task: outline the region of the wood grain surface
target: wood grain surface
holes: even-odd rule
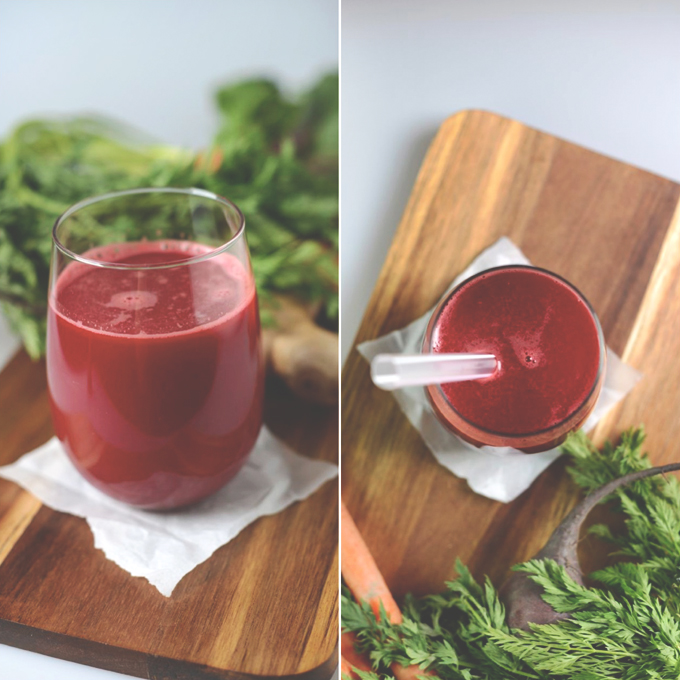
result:
[[[535,265],[552,270],[574,283],[586,295],[600,318],[608,345],[645,376],[628,397],[595,430],[596,441],[617,436],[623,428],[644,423],[648,431],[647,448],[653,461],[663,463],[680,460],[680,185],[491,113],[467,110],[446,119],[428,151],[355,341],[372,339],[407,325],[434,305],[454,278],[483,250],[503,235],[510,237]],[[368,365],[353,348],[342,374],[342,495],[395,596],[439,592],[454,574],[454,561],[459,556],[478,577],[485,573],[500,587],[511,565],[535,555],[578,497],[560,462],[553,464],[515,501],[505,505],[472,493],[466,483],[438,465],[391,395],[371,385]]]
[[[329,679],[337,663],[338,570],[337,565],[337,482],[328,482],[307,500],[292,505],[279,514],[256,521],[182,580],[170,598],[164,598],[145,579],[133,578],[93,548],[93,536],[83,519],[49,510],[16,485],[0,479],[0,642],[66,659],[154,680],[298,676],[315,680]],[[7,464],[47,440],[52,434],[47,398],[44,363],[33,363],[20,351],[0,375],[0,464]],[[310,406],[297,400],[277,381],[268,382],[265,419],[271,430],[301,454],[336,462],[337,458],[337,409]]]

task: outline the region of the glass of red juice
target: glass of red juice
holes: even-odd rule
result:
[[[427,328],[422,352],[457,352],[492,353],[497,357],[497,368],[492,376],[479,380],[428,386],[426,393],[435,414],[441,423],[464,440],[477,446],[512,447],[528,453],[544,451],[559,445],[570,432],[579,428],[594,408],[604,380],[606,349],[600,323],[586,298],[571,284],[556,274],[540,268],[516,265],[489,269],[464,281],[442,299],[434,311]]]
[[[244,217],[233,203],[209,192],[193,189],[141,189],[98,196],[74,205],[59,218],[54,227],[49,292],[47,344],[47,377],[54,429],[74,465],[90,483],[113,498],[145,509],[171,509],[191,504],[217,491],[238,472],[254,445],[261,427],[263,403],[263,369],[257,297],[244,231]]]

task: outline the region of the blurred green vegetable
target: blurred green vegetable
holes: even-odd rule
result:
[[[338,75],[328,74],[295,101],[283,95],[275,83],[265,79],[250,80],[221,88],[215,95],[221,122],[210,148],[200,153],[150,142],[128,127],[104,118],[81,117],[64,120],[35,120],[19,125],[0,146],[0,306],[33,358],[44,354],[46,298],[51,244],[51,229],[57,217],[73,203],[98,194],[137,187],[200,187],[232,199],[246,215],[248,240],[259,293],[266,302],[273,292],[281,291],[321,303],[324,316],[331,324],[338,320]]]

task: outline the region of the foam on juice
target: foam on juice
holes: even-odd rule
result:
[[[209,253],[210,249],[200,244],[172,241],[109,245],[86,252],[85,258],[121,265],[130,265],[129,269],[98,267],[76,262],[71,262],[60,276],[52,296],[51,305],[60,316],[98,332],[120,335],[151,336],[189,332],[196,328],[220,321],[239,313],[254,297],[254,289],[250,277],[238,259],[226,253],[201,261],[181,264],[192,258]],[[162,264],[171,265],[167,268],[135,269]]]

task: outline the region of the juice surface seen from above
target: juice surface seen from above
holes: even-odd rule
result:
[[[257,437],[262,419],[263,378],[257,305],[252,277],[235,257],[224,253],[204,261],[160,269],[112,269],[73,262],[63,270],[52,292],[48,317],[48,383],[55,430],[78,469],[97,487],[124,502],[148,508],[166,508],[189,504],[217,490],[241,468]],[[208,251],[195,243],[167,242],[122,244],[87,252],[86,256],[132,265],[176,264]]]
[[[469,422],[491,432],[512,435],[532,433],[550,428],[565,420],[584,403],[596,383],[600,360],[599,338],[596,323],[586,303],[571,287],[549,274],[536,269],[515,268],[487,272],[463,284],[444,306],[433,330],[431,346],[433,352],[474,352],[494,354],[500,363],[496,373],[487,379],[441,385],[441,389],[454,409]]]

